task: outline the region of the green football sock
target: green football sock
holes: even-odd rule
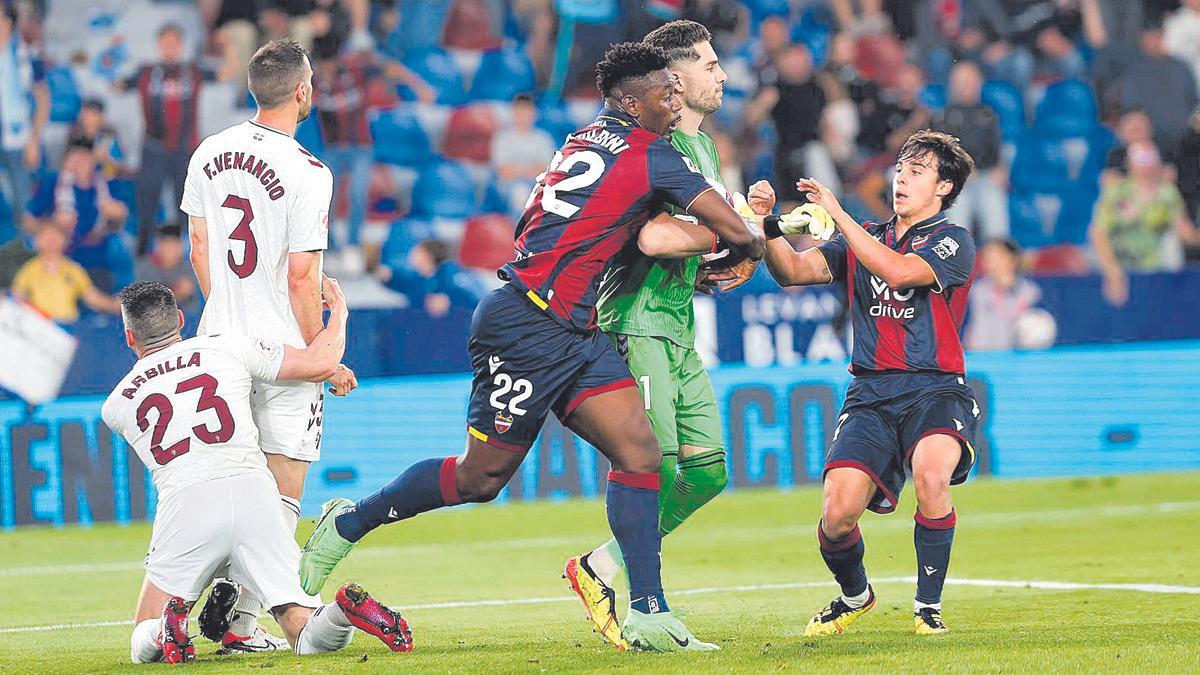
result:
[[[660,530],[665,537],[691,515],[723,490],[728,481],[724,450],[718,449],[677,461],[677,452],[664,452],[661,473],[662,486],[659,497],[660,511]],[[626,569],[620,548],[615,539],[611,539],[589,556],[590,567],[611,587],[618,575]]]
[[[710,501],[724,489],[728,481],[724,450],[717,449],[686,458],[677,463],[677,473],[673,482],[663,484],[660,494],[660,531],[665,535],[670,533],[702,506]]]

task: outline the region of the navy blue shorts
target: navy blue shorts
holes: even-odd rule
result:
[[[896,507],[897,499],[911,470],[911,456],[918,442],[927,436],[945,434],[958,438],[963,450],[959,463],[952,476],[951,485],[958,485],[965,481],[975,461],[973,442],[979,411],[973,392],[961,376],[943,373],[893,373],[860,374],[852,380],[828,451],[823,475],[833,468],[848,467],[858,469],[869,475],[878,488],[867,508],[877,513],[891,513]]]
[[[468,433],[493,447],[522,453],[534,443],[548,413],[552,411],[564,422],[583,401],[594,395],[636,385],[627,366],[617,353],[610,339],[597,329],[584,333],[574,332],[558,323],[509,283],[485,296],[474,312],[468,345],[474,373],[468,416]]]

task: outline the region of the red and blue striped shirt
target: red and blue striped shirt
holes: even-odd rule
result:
[[[890,287],[858,261],[841,233],[820,247],[835,283],[845,283],[853,329],[853,344],[850,371],[855,374],[886,371],[929,371],[964,374],[965,370],[960,331],[965,313],[975,255],[974,240],[967,230],[950,222],[944,212],[911,226],[902,236],[896,236],[895,217],[883,224],[869,223],[863,225],[871,235],[899,254],[916,254],[932,268],[936,281],[933,285],[896,290]]]

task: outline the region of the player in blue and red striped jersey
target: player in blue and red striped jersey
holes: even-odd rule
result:
[[[963,350],[959,337],[975,255],[974,241],[965,229],[950,222],[944,212],[955,201],[974,164],[953,136],[927,130],[911,135],[900,150],[893,182],[893,217],[885,223],[860,226],[842,208],[830,190],[813,179],[801,179],[796,186],[832,216],[840,233],[823,245],[798,253],[783,239],[770,240],[766,260],[773,277],[783,286],[838,282],[846,285],[853,325],[852,380],[835,429],[824,470],[824,508],[817,532],[823,557],[843,592],[809,622],[805,635],[838,634],[876,604],[863,563],[864,546],[857,522],[866,508],[884,514],[894,510],[908,470],[912,473],[918,503],[914,538],[918,564],[914,625],[917,634],[945,633],[940,604],[956,519],[948,488],[965,480],[974,462],[973,441],[979,410],[965,380]]]
[[[623,635],[629,646],[656,651],[717,648],[697,640],[669,610],[661,586],[658,504],[660,453],[635,382],[611,341],[597,329],[595,308],[600,280],[619,250],[638,245],[648,233],[686,227],[668,216],[650,218],[672,203],[708,225],[735,253],[757,259],[763,254],[764,240],[760,227],[738,215],[700,173],[671,146],[667,136],[680,119],[681,106],[664,51],[645,44],[624,43],[613,47],[595,69],[606,106],[593,123],[571,135],[539,179],[516,230],[515,259],[499,272],[506,284],[483,299],[474,315],[468,344],[474,371],[464,455],[425,460],[412,466],[388,486],[355,504],[341,498],[328,502],[301,559],[301,584],[315,592],[351,547],[373,528],[442,507],[494,499],[520,465],[550,412],[612,461],[606,499],[609,523],[627,564],[631,601]]]

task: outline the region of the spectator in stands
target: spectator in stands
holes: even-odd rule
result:
[[[83,102],[78,118],[68,133],[67,146],[90,146],[97,162],[105,176],[110,179],[125,173],[127,169],[124,163],[124,156],[117,134],[107,123],[105,117],[105,104],[100,99],[92,98]]]
[[[30,205],[31,216],[45,223],[53,223],[68,234],[70,257],[89,272],[97,285],[111,292],[133,282],[133,261],[128,246],[120,234],[128,215],[127,206],[111,196],[106,178],[97,171],[97,163],[90,146],[82,142],[68,147],[64,155],[62,166],[56,178],[42,181]]]
[[[199,0],[199,5],[206,24],[222,56],[222,73],[244,74],[258,44],[257,12],[256,3],[243,0]],[[246,83],[242,82],[242,95],[246,94]]]
[[[501,192],[508,200],[510,212],[515,214],[522,211],[535,179],[547,166],[555,151],[554,141],[547,132],[536,127],[537,110],[532,97],[527,94],[519,94],[512,103],[512,125],[499,130],[491,139],[491,163],[498,177]]]
[[[32,175],[41,163],[41,135],[49,119],[50,103],[43,64],[24,43],[16,29],[17,14],[14,2],[5,2],[0,14],[0,113],[4,117],[0,128],[0,150],[3,157],[2,171],[5,196],[17,222],[33,191]]]
[[[1183,262],[1179,242],[1193,244],[1200,243],[1200,237],[1185,212],[1181,195],[1175,185],[1167,179],[1157,148],[1150,142],[1140,141],[1129,145],[1127,159],[1127,177],[1110,184],[1103,189],[1090,231],[1090,235],[1104,280],[1104,295],[1111,304],[1121,306],[1128,300],[1128,272],[1133,271],[1153,271],[1177,268]]]
[[[1101,184],[1106,185],[1116,181],[1126,176],[1126,164],[1128,147],[1133,143],[1144,142],[1153,142],[1153,131],[1149,116],[1141,110],[1131,110],[1121,115],[1116,126],[1116,143],[1109,151],[1105,161],[1105,166],[1101,174]]]
[[[1190,220],[1194,223],[1200,222],[1200,161],[1195,160],[1200,157],[1200,106],[1189,119],[1189,127],[1182,139],[1176,156],[1183,158],[1190,158],[1186,161],[1179,161],[1177,165],[1177,184],[1185,204],[1185,210]],[[1191,243],[1185,242],[1186,259],[1189,263],[1200,262],[1200,242]]]
[[[790,44],[790,26],[785,18],[777,16],[771,16],[762,20],[759,25],[759,38],[755,48],[755,53],[752,65],[754,73],[757,78],[759,87],[772,85],[779,79],[775,64]]]
[[[180,225],[173,224],[162,227],[157,234],[153,251],[137,263],[137,280],[142,281],[157,281],[171,288],[174,293],[180,307],[189,317],[200,309],[201,299],[198,293],[193,271],[190,264],[185,258],[185,246],[181,237],[182,229]]]
[[[713,36],[713,45],[718,53],[727,54],[737,49],[746,39],[749,33],[750,15],[744,4],[735,0],[684,0],[682,18],[697,22],[708,28]]]
[[[368,50],[338,57],[339,42],[319,42],[314,55],[314,83],[316,107],[325,145],[322,157],[335,176],[335,185],[346,184],[349,207],[346,242],[351,248],[346,252],[353,254],[353,249],[359,245],[361,228],[365,219],[373,154],[373,144],[368,120],[370,88],[373,81],[384,77],[391,85],[399,83],[409,86],[424,103],[432,102],[437,95],[420,77],[399,63],[381,58]]]
[[[82,302],[94,311],[118,313],[121,307],[116,299],[99,291],[92,283],[84,269],[64,255],[68,241],[67,233],[58,225],[51,223],[42,226],[35,237],[35,247],[36,255],[20,268],[13,282],[12,291],[16,297],[27,302],[53,320],[62,323],[72,323],[79,318],[78,302]]]
[[[1017,346],[1016,331],[1017,322],[1023,313],[1037,304],[1042,293],[1036,284],[1020,273],[1020,251],[1015,243],[1007,239],[994,239],[988,241],[981,250],[981,271],[973,284],[969,298],[970,309],[965,337],[965,348],[974,351],[1010,350]]]
[[[854,193],[873,217],[886,218],[891,212],[890,200],[885,197],[890,187],[889,173],[893,167],[896,153],[905,139],[914,132],[927,126],[931,118],[929,110],[918,98],[925,83],[921,69],[912,64],[904,64],[894,78],[894,85],[884,90],[879,102],[870,114],[862,119],[858,140],[861,152],[869,158],[854,169]]]
[[[138,232],[136,253],[140,257],[147,252],[152,235],[156,229],[164,184],[172,187],[171,213],[178,209],[190,154],[199,143],[198,102],[201,83],[216,79],[216,74],[194,63],[183,61],[183,30],[176,24],[167,24],[158,31],[159,62],[141,67],[134,75],[117,82],[118,90],[136,89],[140,97],[144,120],[144,136],[136,192]]]
[[[312,14],[315,8],[314,0],[262,0],[259,4],[258,22],[266,41],[291,37],[301,44],[306,50],[311,50],[313,45],[314,25]],[[321,27],[322,18],[317,17],[317,27]]]
[[[395,270],[385,266],[377,268],[377,276],[390,288],[405,295],[413,307],[423,307],[432,317],[442,317],[452,308],[473,309],[485,292],[481,283],[452,260],[452,251],[449,245],[442,241],[430,239],[418,243],[408,254],[408,268]]]
[[[1198,102],[1196,81],[1189,66],[1166,51],[1161,27],[1152,25],[1143,30],[1141,41],[1141,52],[1129,64],[1120,83],[1120,102],[1123,110],[1139,109],[1146,112],[1152,122],[1155,144],[1161,148],[1175,148],[1188,125],[1188,119]]]
[[[962,61],[951,69],[949,103],[934,121],[934,127],[957,137],[974,160],[976,169],[969,178],[949,214],[952,221],[972,231],[979,240],[1008,237],[1007,197],[1005,186],[1007,179],[1000,155],[1002,141],[998,117],[992,109],[981,102],[983,78],[980,68],[974,62]]]
[[[1074,42],[1066,36],[1058,25],[1053,24],[1041,30],[1037,35],[1035,46],[1035,66],[1034,77],[1037,82],[1044,83],[1071,78],[1082,79],[1087,76],[1087,68],[1082,54]]]
[[[19,269],[30,259],[35,255],[27,241],[28,237],[19,233],[0,246],[0,291],[10,288]]]
[[[782,52],[775,62],[778,78],[775,82],[765,82],[755,98],[747,107],[746,118],[749,125],[756,125],[769,116],[774,121],[778,140],[775,150],[774,169],[781,202],[794,204],[803,201],[794,184],[799,177],[813,176],[836,191],[840,188],[840,179],[828,151],[820,142],[820,126],[822,113],[827,101],[825,90],[816,79],[809,50],[804,45],[791,45]]]
[[[1200,0],[1183,0],[1182,6],[1164,19],[1164,42],[1167,52],[1190,66],[1195,80],[1200,84]]]

